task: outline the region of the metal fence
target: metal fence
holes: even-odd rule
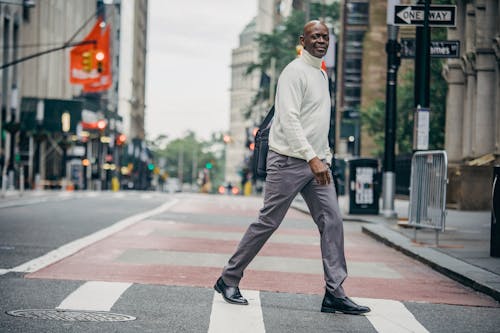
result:
[[[423,228],[430,228],[436,230],[436,245],[438,245],[439,238],[439,231],[444,231],[445,227],[446,209],[446,188],[448,180],[447,177],[447,156],[445,151],[422,151],[414,154],[412,160],[411,169],[410,192],[409,219],[409,225],[416,227],[415,230],[415,240],[418,227]]]

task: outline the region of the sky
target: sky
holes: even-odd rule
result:
[[[238,47],[240,33],[257,13],[257,0],[150,0],[149,4],[146,88],[146,116],[145,123],[147,139],[153,139],[162,134],[167,136],[169,140],[181,137],[189,130],[194,131],[199,139],[208,139],[211,133],[219,131],[227,131],[229,127],[231,60],[231,49]]]

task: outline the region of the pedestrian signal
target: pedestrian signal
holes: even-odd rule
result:
[[[105,56],[104,52],[100,51],[98,51],[95,56],[97,63],[97,69],[98,73],[102,73],[103,71],[103,63]]]

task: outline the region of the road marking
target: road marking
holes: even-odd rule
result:
[[[151,249],[127,249],[115,259],[116,262],[136,264],[165,265],[203,267],[223,267],[227,262],[229,255],[224,253],[207,253],[180,251],[170,251]],[[299,258],[295,257],[265,256],[261,255],[254,258],[247,269],[262,271],[269,271],[295,273],[316,274],[323,274],[324,271],[321,259]],[[373,278],[396,279],[403,278],[400,274],[382,262],[354,262],[348,263],[350,277],[364,277]]]
[[[74,310],[103,311],[110,311],[112,307],[119,298],[133,283],[106,282],[94,281],[89,281],[82,285],[62,301],[60,305],[55,309]]]
[[[161,229],[153,231],[155,234],[167,237],[186,238],[195,238],[210,239],[225,240],[229,241],[234,240],[239,241],[242,237],[244,233],[242,232],[230,232],[218,231],[198,230]],[[320,245],[320,240],[318,236],[297,235],[293,235],[274,233],[269,240],[269,242],[274,243],[281,243],[305,245]]]
[[[402,333],[406,332],[419,333],[429,333],[427,329],[419,323],[410,311],[400,302],[392,300],[379,299],[357,298],[352,299],[363,305],[369,306],[371,308],[371,312],[365,315],[375,329],[380,333]]]
[[[11,269],[8,269],[3,272],[0,271],[0,276],[9,272],[14,272],[29,273],[34,272],[48,266],[69,256],[94,243],[99,241],[136,223],[149,217],[161,213],[177,203],[178,199],[174,199],[152,210],[140,213],[121,220],[108,227],[95,232],[94,233],[71,242],[64,245],[39,257]]]
[[[265,332],[263,317],[260,300],[260,295],[259,291],[245,290],[241,290],[242,294],[248,299],[250,305],[233,305],[225,302],[220,294],[215,291],[213,300],[208,333],[230,333],[234,332],[245,333],[258,333]]]

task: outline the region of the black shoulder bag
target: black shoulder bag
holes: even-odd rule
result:
[[[266,178],[266,166],[267,156],[269,148],[268,143],[270,130],[275,108],[274,109],[274,105],[270,110],[261,124],[255,136],[254,141],[255,145],[253,153],[253,163],[252,167],[253,174],[255,178],[264,179]]]

